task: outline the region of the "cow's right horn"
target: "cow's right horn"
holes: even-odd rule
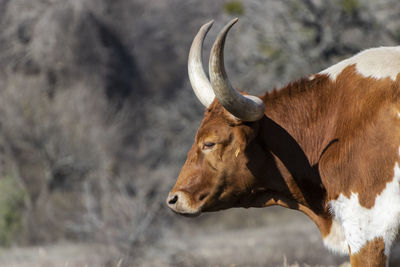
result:
[[[228,23],[221,31],[214,43],[210,54],[209,65],[209,74],[212,87],[217,98],[224,108],[230,112],[233,115],[243,121],[256,121],[260,119],[264,116],[265,106],[261,99],[255,96],[248,95],[244,96],[232,87],[226,74],[224,62],[223,50],[227,33],[230,29],[238,20],[237,18]]]
[[[188,61],[188,69],[189,79],[192,87],[197,97],[204,106],[207,107],[211,104],[215,97],[215,95],[213,91],[210,83],[204,71],[202,61],[202,48],[204,39],[207,33],[211,27],[214,21],[210,21],[202,26],[193,41],[190,49]]]

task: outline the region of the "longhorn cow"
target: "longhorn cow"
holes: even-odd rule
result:
[[[235,207],[263,207],[278,205],[303,212],[318,226],[325,245],[333,251],[350,255],[351,266],[386,266],[390,250],[399,227],[400,215],[400,47],[382,47],[365,50],[318,73],[290,83],[284,88],[268,92],[259,97],[239,93],[231,85],[225,71],[223,56],[224,43],[229,30],[238,20],[234,19],[222,29],[212,47],[209,62],[209,81],[202,67],[202,47],[204,39],[213,22],[208,23],[201,27],[191,46],[188,63],[189,78],[195,93],[206,109],[203,120],[175,185],[167,197],[167,205],[176,213],[189,216],[196,216],[203,212],[215,211]]]

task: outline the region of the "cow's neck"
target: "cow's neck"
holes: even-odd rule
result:
[[[308,215],[318,226],[323,234],[329,231],[331,220],[325,201],[325,190],[319,174],[319,159],[327,148],[336,141],[333,134],[335,111],[330,109],[330,103],[333,97],[331,83],[328,78],[321,76],[311,81],[306,79],[293,83],[283,89],[266,94],[264,100],[266,107],[266,117],[261,121],[260,134],[265,151],[273,160],[275,172],[282,184],[277,186],[277,197],[271,198],[265,205],[277,204],[300,210]]]

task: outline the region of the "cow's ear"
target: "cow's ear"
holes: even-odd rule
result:
[[[254,122],[243,122],[242,125],[240,125],[237,127],[243,137],[245,141],[245,142],[246,147],[249,143],[253,141],[255,137],[259,134],[260,124],[259,120]]]

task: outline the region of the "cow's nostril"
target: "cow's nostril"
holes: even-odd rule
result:
[[[178,200],[178,195],[175,195],[168,200],[168,204],[172,205],[176,203]]]

